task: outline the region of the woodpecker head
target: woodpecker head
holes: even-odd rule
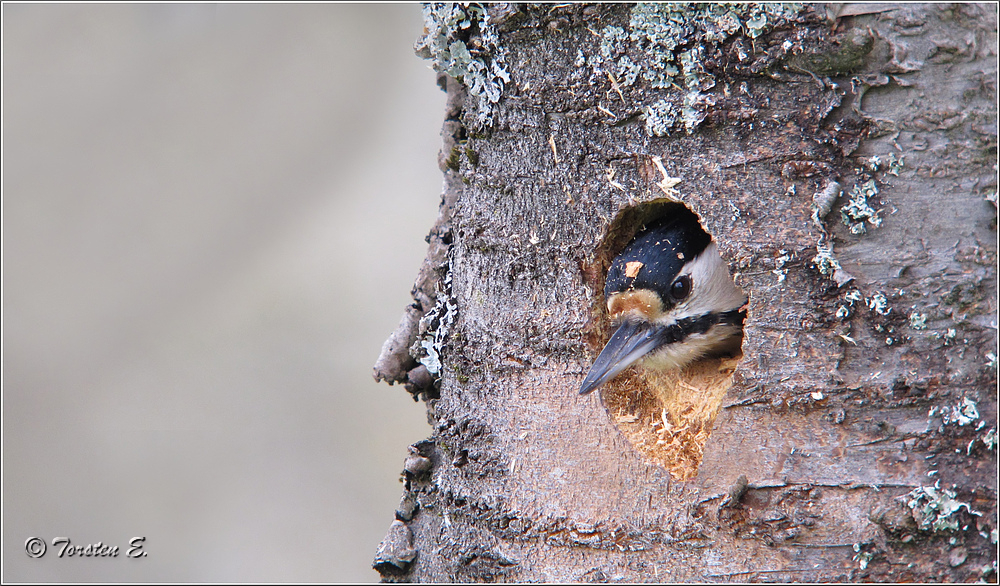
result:
[[[747,298],[733,282],[711,236],[704,231],[693,213],[685,209],[644,228],[613,261],[606,279],[605,294],[609,313],[618,327],[585,378],[579,394],[587,394],[613,378],[633,363],[642,360],[645,367],[661,370],[678,368],[705,356],[737,351],[740,345]]]

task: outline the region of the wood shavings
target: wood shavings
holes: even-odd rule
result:
[[[680,192],[674,187],[681,182],[680,178],[670,177],[666,171],[662,163],[662,158],[658,156],[654,156],[650,158],[662,176],[662,180],[655,184],[669,197],[678,200],[680,199]]]
[[[740,358],[703,359],[680,371],[659,372],[633,369],[627,371],[609,383],[602,395],[610,411],[632,415],[615,417],[615,424],[643,456],[666,469],[675,480],[688,480],[697,476],[703,455],[703,448],[710,435],[725,394],[732,383],[732,375]]]
[[[617,81],[611,73],[612,72],[607,72],[607,75],[611,83],[613,88],[618,94],[623,103],[627,103],[625,99],[619,85]]]
[[[619,183],[614,180],[615,175],[616,173],[613,167],[609,164],[608,171],[607,169],[606,177],[610,185],[619,189],[623,191],[627,191],[626,188]]]
[[[626,263],[626,269],[625,273],[626,277],[631,278],[635,278],[638,274],[641,269],[644,265],[644,263],[637,261],[633,261]]]

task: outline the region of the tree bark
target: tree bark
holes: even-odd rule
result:
[[[374,563],[385,581],[945,581],[996,580],[997,500],[996,10],[990,5],[849,5],[755,8],[550,5],[496,5],[444,22],[444,6],[429,7],[425,52],[437,60],[449,97],[441,162],[446,181],[440,215],[406,315],[376,365],[376,378],[401,383],[425,402],[434,434],[409,449],[400,508]],[[579,383],[610,333],[602,282],[610,261],[645,221],[681,202],[699,215],[750,301],[741,359],[709,361],[656,381],[632,372],[586,398],[577,395]],[[664,84],[664,58],[678,71]]]

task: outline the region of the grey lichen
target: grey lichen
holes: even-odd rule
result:
[[[865,222],[874,227],[880,226],[882,222],[877,211],[870,206],[868,199],[876,196],[879,192],[874,180],[870,180],[862,185],[855,185],[849,193],[850,201],[841,208],[842,221],[849,229],[852,234],[860,235],[866,232]]]
[[[853,289],[846,293],[844,299],[852,306],[856,303],[862,301],[863,297],[861,293],[858,289]]]
[[[909,316],[910,327],[917,330],[924,330],[927,328],[926,321],[929,315],[920,313],[914,310]]]
[[[824,223],[824,219],[842,193],[842,189],[839,183],[835,181],[829,181],[823,189],[814,193],[812,201],[812,219],[815,225],[821,230],[822,234],[817,243],[817,255],[813,258],[813,262],[821,274],[830,276],[836,282],[837,286],[841,287],[853,280],[853,276],[846,272],[835,258],[833,251],[833,245]],[[846,308],[842,308],[837,311],[837,316],[843,319],[849,316],[849,312]],[[790,195],[794,196],[794,183],[789,189]]]
[[[483,5],[476,3],[426,3],[423,8],[425,34],[416,42],[415,50],[420,57],[433,60],[433,66],[436,71],[449,75],[460,81],[468,88],[470,95],[477,98],[476,119],[479,124],[485,126],[492,124],[493,117],[505,85],[511,80],[505,64],[505,53],[499,43],[497,32],[490,22],[488,12]]]
[[[832,244],[824,243],[817,246],[817,255],[811,260],[815,265],[821,274],[826,275],[831,275],[836,271],[841,269],[841,265],[834,257]]]
[[[597,70],[600,66],[595,64],[604,64],[603,70],[612,77],[613,81],[621,87],[626,87],[632,85],[640,72],[640,67],[632,61],[627,54],[623,54],[629,40],[629,36],[622,27],[608,26],[602,32],[599,55],[591,59]]]
[[[787,277],[788,270],[785,265],[792,259],[792,255],[786,250],[783,249],[779,250],[779,255],[775,260],[775,268],[771,272],[776,275],[778,283],[784,282]]]
[[[931,417],[940,414],[943,425],[956,424],[960,426],[965,426],[981,418],[975,402],[966,396],[958,406],[938,406],[932,407],[927,416]]]
[[[997,437],[997,429],[994,427],[988,430],[981,439],[981,440],[986,446],[990,450],[996,450],[998,442]]]
[[[945,346],[949,346],[954,342],[957,337],[957,330],[954,328],[948,328],[943,335],[939,332],[932,332],[931,335],[932,337],[937,338],[943,340]]]
[[[735,4],[707,3],[638,3],[631,9],[628,30],[618,26],[607,26],[602,29],[598,54],[591,56],[587,61],[597,76],[609,78],[619,89],[632,86],[640,78],[648,82],[652,88],[675,88],[685,90],[680,116],[665,117],[649,122],[647,107],[647,131],[656,136],[666,136],[670,129],[665,130],[661,127],[668,119],[671,126],[691,133],[704,120],[707,107],[711,105],[711,99],[704,93],[716,85],[715,77],[704,69],[703,58],[706,45],[718,45],[742,33],[753,40],[781,22],[793,19],[802,10],[802,5],[794,3],[757,3]]]
[[[844,303],[837,307],[837,316],[841,319],[846,319],[854,313],[854,307],[855,305],[864,301],[864,296],[861,295],[861,291],[856,289],[852,289],[844,294]]]
[[[453,301],[451,291],[451,274],[450,269],[442,282],[435,306],[422,317],[419,323],[418,337],[410,349],[411,356],[426,367],[433,377],[439,378],[443,367],[441,355],[445,341],[455,320],[457,311],[457,304]]]
[[[992,427],[978,437],[972,439],[967,445],[966,454],[970,455],[976,443],[979,442],[983,443],[986,448],[991,451],[996,450],[997,444],[997,435],[995,427]],[[981,421],[977,428],[977,430],[985,426],[985,423]]]
[[[935,485],[919,487],[907,494],[906,506],[911,509],[912,514],[920,529],[926,531],[956,531],[959,527],[958,519],[953,516],[964,507],[971,514],[980,516],[980,513],[972,509],[969,503],[957,501],[955,492]]]
[[[676,106],[666,100],[660,100],[644,109],[645,125],[647,133],[651,136],[667,136],[677,120],[679,113]]]
[[[835,316],[841,319],[846,319],[852,315],[855,304],[862,301],[863,297],[859,290],[853,289],[845,293],[844,299],[845,303],[838,306]]]
[[[878,155],[873,155],[864,162],[864,166],[872,173],[884,172],[897,177],[904,165],[904,157],[897,158],[894,153],[890,152],[884,159]]]
[[[716,101],[714,96],[696,91],[691,91],[684,94],[683,105],[681,112],[681,119],[683,123],[684,130],[689,134],[693,133],[696,128],[702,123],[707,116],[709,108],[715,105]]]
[[[870,200],[880,194],[876,178],[871,178],[861,184],[857,184],[851,189],[849,202],[841,208],[841,215],[843,223],[847,226],[852,234],[859,235],[866,233],[866,224],[875,227],[881,226],[882,222],[877,210],[872,207]],[[885,156],[873,155],[869,158],[861,162],[859,171],[864,177],[882,176],[883,180],[885,174],[898,176],[904,165],[904,159],[891,152]]]
[[[852,548],[855,552],[855,556],[852,559],[859,562],[859,569],[865,570],[874,556],[873,552],[861,551],[861,544],[855,543]]]
[[[866,300],[866,303],[872,311],[880,315],[887,315],[891,312],[891,308],[888,305],[888,301],[883,292],[875,292],[870,298]]]

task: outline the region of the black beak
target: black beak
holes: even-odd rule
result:
[[[658,347],[664,342],[663,337],[669,328],[641,321],[625,321],[615,332],[596,360],[585,378],[580,390],[581,395],[588,394]]]

